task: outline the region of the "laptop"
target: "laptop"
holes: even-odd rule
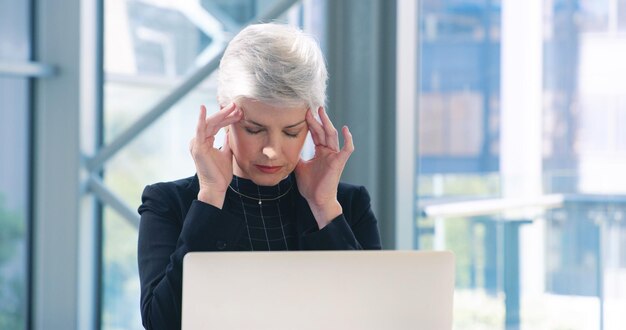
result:
[[[451,252],[393,251],[296,251],[290,252],[193,252],[186,255],[183,263],[182,330],[209,329],[357,329],[361,330],[408,329],[448,330],[452,328],[452,316],[454,281],[454,257]]]

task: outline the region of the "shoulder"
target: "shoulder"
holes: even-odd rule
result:
[[[198,191],[198,184],[196,175],[185,178],[168,182],[159,182],[146,186],[141,197],[143,203],[139,208],[139,214],[148,209],[161,212],[172,211],[183,211],[185,213],[192,201],[196,198]]]
[[[156,183],[146,186],[144,191],[144,195],[147,193],[163,194],[178,195],[184,195],[193,193],[195,191],[197,195],[198,187],[197,178],[195,175],[190,177],[184,178],[178,180],[166,182],[160,182]]]
[[[350,184],[341,182],[338,187],[338,193],[337,198],[343,209],[344,214],[349,221],[355,216],[358,217],[369,210],[371,207],[371,201],[370,196],[367,190],[364,186]]]
[[[353,200],[351,199],[363,200],[367,199],[368,202],[370,198],[367,189],[363,186],[350,184],[348,183],[340,182],[338,186],[338,199],[348,199]]]

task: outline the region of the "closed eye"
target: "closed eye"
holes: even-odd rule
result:
[[[245,131],[249,134],[254,135],[258,134],[266,130],[264,129],[256,129],[245,127],[244,126]],[[283,132],[287,137],[291,138],[295,138],[299,135],[300,131],[293,133],[295,132],[291,132],[283,131]]]
[[[250,134],[257,134],[263,131],[262,129],[256,130],[248,128],[245,128],[245,131]]]

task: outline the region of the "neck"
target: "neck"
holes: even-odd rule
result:
[[[282,180],[277,184],[273,186],[262,186],[258,185],[249,179],[234,176],[229,188],[234,194],[244,198],[249,201],[261,204],[261,201],[275,201],[289,194],[292,190],[294,186],[292,177],[290,176]]]

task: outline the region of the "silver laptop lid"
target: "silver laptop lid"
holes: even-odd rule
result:
[[[451,329],[454,280],[454,255],[448,252],[392,251],[300,251],[296,252],[216,252],[188,253],[184,259],[183,278],[182,329],[373,329]]]

